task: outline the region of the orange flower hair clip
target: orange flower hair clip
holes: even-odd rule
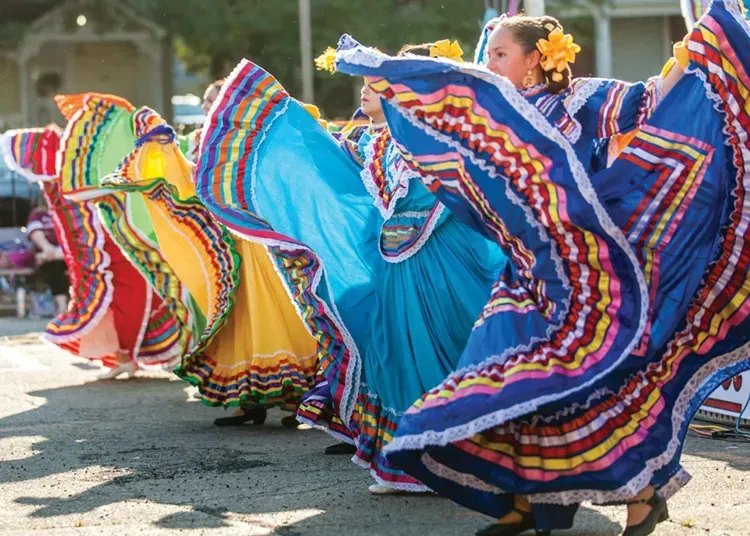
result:
[[[537,47],[542,55],[540,63],[544,71],[549,72],[553,71],[552,80],[556,82],[562,81],[564,72],[570,63],[575,63],[576,54],[581,51],[581,47],[574,43],[573,35],[567,34],[563,34],[562,28],[555,28],[550,33],[548,39],[540,39],[537,43]]]

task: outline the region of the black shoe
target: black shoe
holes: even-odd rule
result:
[[[513,507],[513,511],[521,516],[521,521],[516,523],[498,524],[494,524],[487,527],[476,532],[476,536],[516,536],[528,531],[536,530],[536,521],[533,513],[520,510]],[[537,536],[549,536],[552,531],[536,531]]]
[[[264,408],[253,408],[251,409],[245,409],[243,414],[229,417],[219,418],[214,421],[214,425],[221,427],[236,426],[242,425],[247,422],[251,421],[256,425],[263,425],[267,416],[267,410]]]
[[[643,521],[637,525],[626,527],[623,536],[646,536],[651,534],[659,523],[669,520],[669,515],[667,507],[667,502],[663,495],[656,490],[650,499],[644,499],[630,502],[629,504],[646,504],[652,509]]]
[[[290,429],[297,430],[300,423],[297,421],[296,416],[292,415],[281,419],[281,423],[283,427]]]
[[[348,443],[341,443],[330,446],[325,449],[325,455],[351,455],[355,454],[357,450],[355,446]]]

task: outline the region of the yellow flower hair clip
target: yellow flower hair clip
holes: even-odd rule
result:
[[[563,78],[562,74],[566,69],[570,63],[575,63],[576,54],[581,51],[580,46],[574,43],[573,35],[568,34],[564,34],[560,28],[555,28],[549,35],[549,39],[540,39],[537,43],[537,47],[542,55],[541,60],[541,65],[544,71],[548,72],[555,71],[552,76],[553,81],[560,82]]]
[[[328,47],[322,54],[315,59],[315,64],[318,70],[324,70],[334,74],[335,68],[336,48]]]
[[[436,58],[441,57],[456,61],[463,61],[463,50],[457,41],[452,41],[445,39],[436,42],[432,45],[429,48],[430,57]]]

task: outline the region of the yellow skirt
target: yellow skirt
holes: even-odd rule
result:
[[[316,342],[306,329],[289,296],[265,246],[236,238],[214,219],[197,198],[186,161],[169,145],[147,144],[141,148],[145,154],[136,159],[140,173],[137,174],[162,254],[183,286],[189,291],[195,315],[204,317],[193,325],[206,326],[194,335],[192,348],[185,356],[175,373],[200,388],[205,404],[215,406],[281,406],[293,409],[313,384],[316,368]]]

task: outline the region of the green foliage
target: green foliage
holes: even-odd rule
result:
[[[133,5],[176,36],[175,50],[192,72],[207,72],[213,78],[226,76],[240,59],[245,57],[261,65],[270,72],[294,95],[301,93],[298,0],[129,0]],[[472,57],[486,0],[310,0],[311,7],[313,49],[316,56],[328,46],[334,46],[342,33],[348,33],[361,42],[394,54],[405,44],[426,42],[449,38],[459,40],[467,59]],[[354,87],[357,81],[344,76],[316,73],[316,103],[331,117],[346,117],[355,108]],[[564,8],[576,0],[547,0]]]
[[[10,21],[0,22],[0,46],[11,48],[18,46],[23,38],[28,25],[24,23]]]
[[[298,1],[291,0],[130,0],[135,7],[175,36],[175,51],[192,72],[207,72],[212,78],[225,77],[243,56],[256,62],[273,74],[293,95],[301,93]],[[467,58],[471,56],[484,8],[484,0],[373,0],[369,2],[350,0],[312,0],[313,49],[316,56],[328,46],[334,46],[342,33],[349,33],[362,42],[395,53],[405,44],[426,42],[445,38],[458,39],[465,51]],[[354,89],[356,81],[344,76],[316,73],[316,100],[329,117],[346,117],[355,108]]]

